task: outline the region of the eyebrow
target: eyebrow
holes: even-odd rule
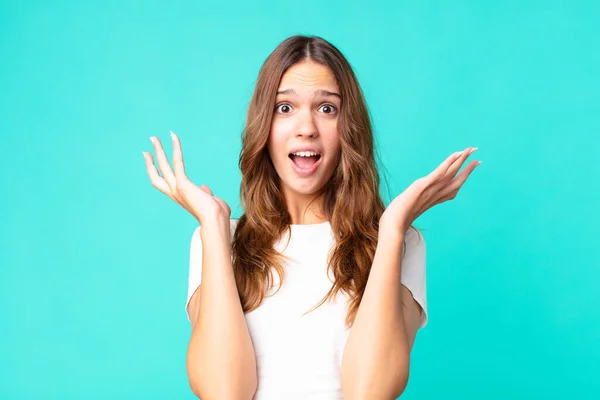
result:
[[[325,96],[335,96],[339,98],[341,101],[341,97],[339,93],[326,90],[322,89],[318,89],[320,90],[315,91],[315,94],[319,94]],[[276,95],[285,95],[289,94],[296,95],[298,94],[293,90],[295,89],[289,88],[291,89],[280,90],[282,91],[277,91]]]

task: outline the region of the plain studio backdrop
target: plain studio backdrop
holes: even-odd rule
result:
[[[189,177],[198,185],[206,183],[231,205],[235,218],[240,216],[238,154],[246,110],[261,63],[282,40],[294,34],[318,35],[332,42],[348,57],[365,91],[388,184],[381,189],[386,201],[432,170],[451,153],[472,145],[480,148],[472,158],[483,160],[454,200],[434,207],[415,222],[427,239],[427,282],[430,323],[418,334],[412,356],[410,380],[403,399],[588,399],[600,397],[600,259],[599,208],[600,92],[600,6],[598,2],[536,1],[412,1],[376,3],[337,1],[270,2],[128,1],[3,1],[0,7],[0,134],[2,151],[0,228],[0,399],[192,399],[184,365],[190,329],[185,313],[190,239],[197,221],[150,184],[141,151],[154,151],[148,137],[159,136],[171,158],[170,128],[181,137]]]

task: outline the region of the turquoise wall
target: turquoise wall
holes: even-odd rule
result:
[[[176,131],[182,140],[188,173],[197,184],[206,183],[240,215],[237,159],[246,108],[260,65],[281,40],[296,33],[320,35],[340,48],[353,65],[366,94],[392,195],[437,166],[449,153],[471,146],[480,147],[474,158],[484,160],[454,200],[431,209],[415,223],[424,231],[428,246],[427,281],[430,322],[417,336],[409,384],[403,399],[587,399],[600,397],[599,213],[600,87],[600,5],[596,2],[536,1],[390,2],[370,5],[366,2],[225,2],[221,5],[190,1],[21,2],[4,0],[0,6],[0,133],[2,152],[0,271],[0,399],[193,399],[184,367],[190,328],[185,312],[190,237],[196,225],[195,219],[149,184],[141,151],[152,151],[149,136],[161,137],[170,153],[169,129]]]

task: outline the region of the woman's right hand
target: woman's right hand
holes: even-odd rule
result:
[[[230,208],[225,201],[213,195],[212,191],[205,184],[199,187],[190,181],[185,172],[180,139],[171,131],[173,146],[173,155],[174,173],[171,167],[159,139],[155,137],[150,138],[154,146],[157,155],[159,170],[155,167],[152,154],[148,152],[143,152],[147,170],[152,185],[180,205],[196,218],[201,225],[205,222],[215,219],[229,219],[231,214]]]

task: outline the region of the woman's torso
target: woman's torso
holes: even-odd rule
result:
[[[285,272],[283,285],[275,295],[266,297],[260,307],[245,315],[256,355],[258,378],[258,387],[254,400],[288,399],[326,400],[341,399],[341,359],[349,331],[345,327],[347,294],[340,292],[332,299],[309,313],[303,314],[319,303],[333,285],[333,273],[327,274],[327,256],[333,242],[329,223],[312,225],[292,226],[292,238],[286,248],[287,236],[283,237],[275,247],[294,261],[283,264]],[[279,277],[274,270],[274,285],[268,294],[273,294],[279,286]]]

